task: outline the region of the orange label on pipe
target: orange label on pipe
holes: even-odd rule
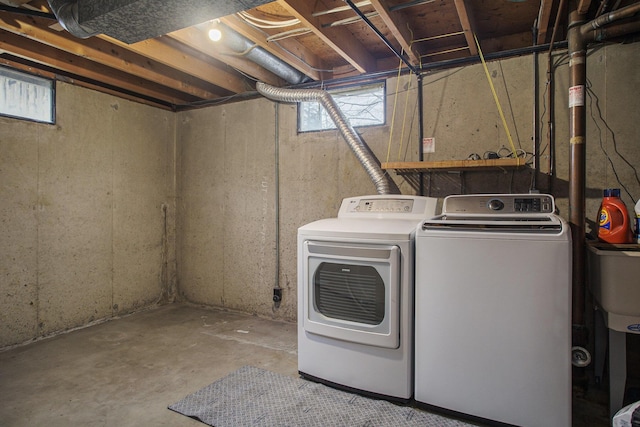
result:
[[[570,140],[570,144],[584,144],[585,140],[585,138],[581,136],[576,136],[578,137],[572,137]]]

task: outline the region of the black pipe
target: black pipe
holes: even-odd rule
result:
[[[553,182],[553,177],[555,174],[556,157],[555,130],[555,97],[554,70],[552,56],[552,52],[555,46],[554,43],[563,14],[566,6],[567,0],[561,0],[558,8],[549,46],[548,54],[547,75],[547,105],[549,118],[548,121],[548,144],[549,152],[548,163],[547,188],[549,192],[552,192]]]
[[[22,8],[3,5],[0,5],[0,11],[2,11],[29,16],[44,18],[52,20],[57,20],[54,14],[50,13],[43,12],[35,10]]]
[[[358,8],[351,0],[344,0],[351,8],[376,34],[395,55],[407,65],[407,66],[414,74],[419,75],[419,70],[400,52],[393,46],[390,42],[365,15]]]
[[[538,56],[538,52],[532,53],[533,61],[533,121],[532,125],[533,133],[532,137],[533,141],[534,166],[534,170],[531,187],[532,191],[537,189],[537,176],[540,170],[540,153],[539,149],[540,143],[539,130],[539,122],[538,118],[539,114],[539,100],[538,95],[539,87]],[[532,28],[533,47],[537,44],[538,31],[537,28],[537,19],[536,19]]]

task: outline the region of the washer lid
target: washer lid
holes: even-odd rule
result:
[[[490,216],[449,214],[445,214],[423,221],[420,228],[423,231],[435,230],[440,231],[466,231],[481,232],[516,233],[559,234],[563,232],[565,225],[561,218],[555,215],[550,215],[542,214],[518,216],[514,215],[502,216]]]

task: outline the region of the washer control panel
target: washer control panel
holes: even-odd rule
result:
[[[530,213],[534,214],[541,213],[547,214],[554,213],[555,209],[554,200],[552,196],[545,194],[486,194],[482,195],[456,195],[446,197],[443,204],[443,213],[485,214],[483,215],[500,214],[526,214]]]

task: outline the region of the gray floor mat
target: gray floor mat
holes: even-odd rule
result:
[[[471,426],[471,424],[441,416],[407,406],[399,406],[383,400],[377,400],[338,390],[299,378],[293,378],[250,366],[245,366],[223,378],[171,405],[169,409],[189,417],[195,418],[206,424],[217,427],[260,426],[288,426],[292,427],[309,426],[380,426],[399,427],[403,426],[438,427]]]

